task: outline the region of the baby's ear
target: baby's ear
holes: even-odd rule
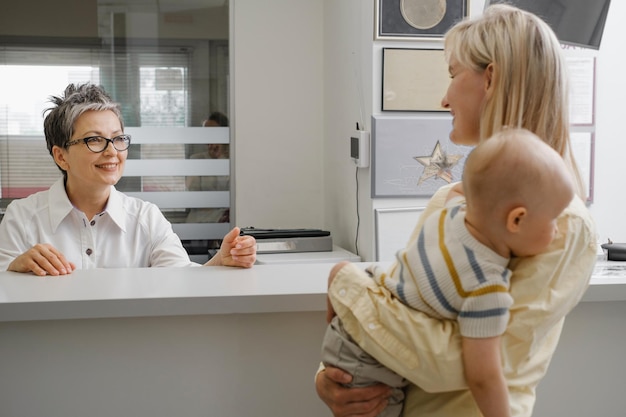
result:
[[[521,224],[527,214],[527,210],[524,206],[520,206],[514,208],[510,210],[507,216],[506,229],[511,233],[518,233],[521,228]]]

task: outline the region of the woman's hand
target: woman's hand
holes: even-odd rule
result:
[[[240,236],[240,228],[234,227],[223,239],[219,252],[210,260],[205,265],[217,266],[221,265],[248,268],[252,267],[256,260],[256,255],[257,247],[255,238],[251,236]]]
[[[320,398],[330,409],[335,417],[347,417],[351,416],[368,417],[375,417],[386,407],[391,390],[388,386],[381,384],[374,385],[362,388],[349,388],[342,385],[350,382],[352,379],[351,375],[338,368],[328,366],[317,374],[315,383],[317,393]]]
[[[7,270],[22,273],[31,272],[39,276],[49,275],[54,276],[69,274],[76,269],[75,265],[67,260],[61,252],[49,244],[36,244],[29,250],[15,258],[9,265]]]

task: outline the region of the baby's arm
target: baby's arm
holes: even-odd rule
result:
[[[508,389],[502,372],[500,354],[500,336],[488,338],[462,338],[462,347],[465,377],[471,392],[484,417],[506,417],[511,415],[508,396]]]

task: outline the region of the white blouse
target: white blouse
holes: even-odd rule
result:
[[[63,179],[59,179],[47,190],[10,203],[0,225],[0,270],[5,270],[14,259],[38,243],[50,244],[58,250],[79,269],[135,267],[173,267],[199,265],[190,261],[189,257],[171,226],[156,205],[126,195],[118,191],[112,186],[106,209],[89,220],[86,215],[71,204],[64,187]]]

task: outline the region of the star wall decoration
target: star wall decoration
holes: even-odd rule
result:
[[[442,149],[439,141],[438,140],[430,156],[419,156],[413,158],[425,167],[423,172],[418,181],[418,186],[430,178],[440,178],[450,184],[453,180],[451,169],[463,158],[463,155],[449,155],[444,151]]]

